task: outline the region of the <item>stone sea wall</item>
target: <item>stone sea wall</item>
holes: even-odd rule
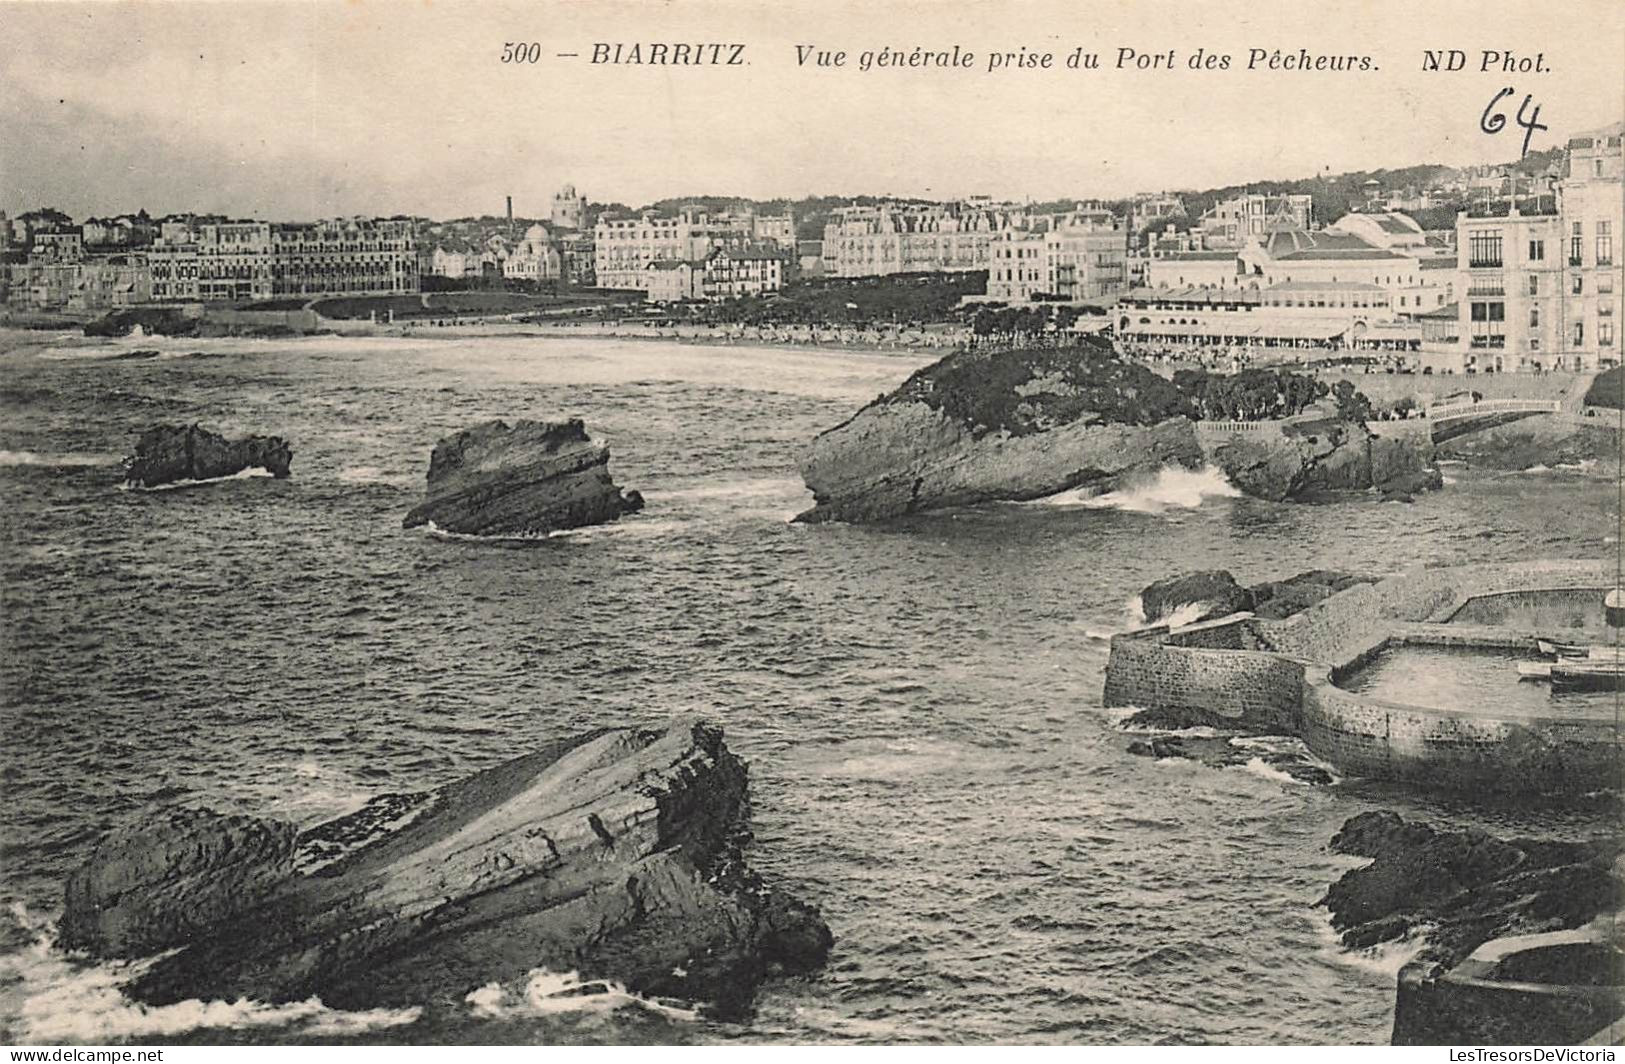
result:
[[[1186,629],[1153,628],[1114,636],[1105,685],[1105,705],[1205,711],[1255,727],[1300,736],[1310,751],[1347,773],[1445,787],[1556,791],[1614,786],[1621,780],[1621,746],[1612,721],[1581,716],[1507,717],[1388,703],[1338,688],[1332,678],[1394,641],[1408,641],[1418,622],[1446,620],[1459,613],[1478,621],[1499,611],[1515,619],[1572,615],[1576,602],[1615,583],[1611,561],[1538,561],[1512,565],[1477,565],[1418,569],[1374,584],[1357,585],[1282,621],[1241,615]]]

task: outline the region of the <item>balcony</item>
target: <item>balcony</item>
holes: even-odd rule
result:
[[[1571,267],[1580,267],[1584,265],[1582,257],[1576,256],[1570,256],[1567,261],[1568,265]]]
[[[1473,258],[1469,260],[1468,265],[1470,269],[1499,269],[1503,268],[1504,263],[1502,258],[1498,256],[1493,258]]]

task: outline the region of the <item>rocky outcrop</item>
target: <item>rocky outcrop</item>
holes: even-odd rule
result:
[[[1186,625],[1242,612],[1253,612],[1264,618],[1285,619],[1336,593],[1358,584],[1376,582],[1376,577],[1331,570],[1315,570],[1299,574],[1286,580],[1265,582],[1249,588],[1240,586],[1227,570],[1210,570],[1178,575],[1149,585],[1139,595],[1140,608],[1147,624],[1167,623],[1173,617]]]
[[[1211,441],[1206,452],[1208,460],[1220,467],[1235,486],[1249,495],[1274,501],[1314,501],[1372,488],[1399,498],[1443,486],[1442,476],[1431,465],[1434,450],[1423,426],[1414,433],[1396,437],[1376,436],[1362,423],[1331,416],[1302,416],[1281,422],[1279,431],[1241,433]]]
[[[477,536],[512,537],[542,536],[554,531],[607,522],[641,509],[644,501],[638,492],[621,492],[608,473],[609,448],[589,438],[580,418],[560,422],[518,421],[510,424],[500,421],[487,422],[438,441],[431,456],[426,500],[410,511],[403,522],[406,528],[429,524],[442,531]]]
[[[1588,1039],[1625,1015],[1625,957],[1613,932],[1625,895],[1618,867],[1625,836],[1602,836],[1587,841],[1503,840],[1475,828],[1440,830],[1387,811],[1363,813],[1347,821],[1331,842],[1332,851],[1372,859],[1370,865],[1343,874],[1322,900],[1346,948],[1361,948],[1421,935],[1422,949],[1400,970],[1393,1039],[1394,1044],[1568,1044]]]
[[[1185,574],[1155,582],[1141,592],[1139,600],[1142,613],[1147,624],[1161,623],[1183,610],[1195,614],[1187,619],[1189,623],[1251,610],[1254,602],[1251,592],[1237,584],[1232,574],[1224,570],[1210,570]]]
[[[1260,767],[1288,779],[1307,785],[1331,785],[1336,778],[1295,740],[1258,739],[1242,734],[1216,735],[1163,735],[1130,742],[1128,752],[1133,755],[1158,759],[1192,760],[1211,768]]]
[[[133,486],[154,487],[186,481],[200,481],[230,476],[252,469],[263,469],[278,479],[289,477],[292,451],[282,438],[255,435],[238,440],[231,440],[193,424],[188,426],[161,424],[150,428],[138,439],[134,454],[124,460],[125,481]]]
[[[800,471],[816,502],[798,521],[881,521],[916,512],[1001,500],[1031,500],[1078,488],[1108,491],[1169,465],[1200,466],[1202,459],[1183,396],[1172,384],[1140,366],[1117,359],[1108,342],[1092,340],[1078,347],[957,352],[921,370],[846,422],[817,436],[804,455]]]
[[[1478,829],[1440,830],[1419,822],[1408,822],[1392,811],[1374,811],[1350,818],[1330,842],[1334,852],[1373,859],[1370,865],[1346,872],[1321,899],[1346,948],[1365,948],[1426,930],[1426,946],[1411,964],[1447,968],[1461,962],[1479,945],[1492,938],[1580,927],[1625,902],[1625,887],[1610,873],[1614,860],[1625,848],[1625,837],[1609,836],[1582,842],[1523,839],[1503,840]]]
[[[1591,472],[1601,477],[1614,477],[1620,472],[1625,436],[1620,430],[1618,417],[1599,416],[1582,420],[1567,420],[1547,415],[1535,417],[1457,437],[1440,446],[1440,457],[1464,462],[1470,467],[1498,470],[1561,469],[1573,472]]]
[[[526,755],[434,792],[380,799],[353,815],[301,834],[278,823],[192,812],[147,817],[109,835],[68,883],[60,944],[101,957],[138,957],[169,949],[124,988],[136,1000],[161,1004],[196,997],[285,1002],[318,996],[328,1005],[350,1008],[456,1002],[488,982],[519,982],[536,967],[620,982],[636,992],[707,1003],[718,1016],[746,1010],[758,983],[773,972],[805,972],[823,963],[833,939],[815,909],[766,885],[743,861],[748,803],[746,766],[725,747],[720,728],[686,720],[661,730],[623,729],[597,732]]]

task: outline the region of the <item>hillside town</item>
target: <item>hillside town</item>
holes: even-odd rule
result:
[[[1036,204],[977,197],[948,202],[867,198],[764,204],[740,200],[669,201],[641,210],[594,202],[567,183],[537,216],[517,215],[510,195],[501,214],[440,221],[403,216],[296,222],[137,213],[77,220],[49,206],[0,219],[0,314],[16,324],[51,315],[84,318],[141,306],[354,317],[359,308],[373,322],[434,315],[436,293],[501,292],[526,300],[461,304],[461,315],[612,312],[716,323],[758,315],[765,302],[874,279],[963,275],[977,278],[954,310],[960,326],[985,309],[1037,308],[1049,327],[1110,332],[1123,348],[1150,358],[1191,356],[1243,365],[1323,352],[1367,355],[1414,372],[1448,374],[1600,369],[1618,365],[1625,285],[1612,243],[1621,228],[1622,126],[1615,124],[1519,165],[1460,169],[1420,167],[1358,182],[1339,200],[1264,187],[1201,193],[1158,191],[1123,200]]]

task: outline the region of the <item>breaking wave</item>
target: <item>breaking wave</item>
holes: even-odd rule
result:
[[[125,997],[120,988],[156,961],[157,957],[135,962],[89,963],[54,949],[55,929],[51,922],[32,915],[20,904],[11,905],[11,917],[35,937],[32,946],[0,958],[0,970],[4,970],[5,997],[15,1001],[14,1014],[2,1017],[21,1042],[40,1044],[107,1044],[126,1039],[170,1037],[201,1028],[284,1028],[306,1035],[329,1037],[409,1024],[419,1019],[421,1008],[381,1009],[350,1012],[331,1009],[315,998],[275,1006],[243,998],[230,1002],[192,999],[162,1006],[148,1006]]]
[[[62,468],[107,466],[117,464],[119,457],[112,455],[77,453],[45,454],[23,450],[0,450],[0,466],[30,466]]]
[[[1176,466],[1164,466],[1149,480],[1136,485],[1101,494],[1082,488],[1058,493],[1036,501],[1040,504],[1058,506],[1078,506],[1100,509],[1115,509],[1130,512],[1157,514],[1179,509],[1196,509],[1209,499],[1239,497],[1241,493],[1218,468],[1206,465],[1194,470]]]
[[[182,489],[237,480],[272,478],[273,474],[268,470],[254,466],[226,476],[196,479],[183,479],[164,484],[151,486],[138,485],[127,481],[120,485],[120,490],[140,492],[157,492]]]
[[[1428,947],[1430,925],[1421,925],[1402,938],[1377,944],[1371,947],[1354,949],[1344,946],[1337,930],[1332,926],[1330,913],[1322,911],[1316,921],[1318,937],[1322,943],[1322,955],[1335,963],[1356,969],[1391,983],[1403,967]]]
[[[568,1013],[604,1013],[627,1007],[634,1007],[679,1020],[690,1021],[699,1019],[698,1009],[690,1003],[646,998],[628,991],[622,984],[607,980],[582,980],[577,972],[555,973],[543,968],[535,968],[528,973],[525,988],[516,994],[497,982],[491,982],[469,993],[464,1000],[470,1007],[470,1014],[478,1018],[498,1019],[519,1016],[544,1016]]]

